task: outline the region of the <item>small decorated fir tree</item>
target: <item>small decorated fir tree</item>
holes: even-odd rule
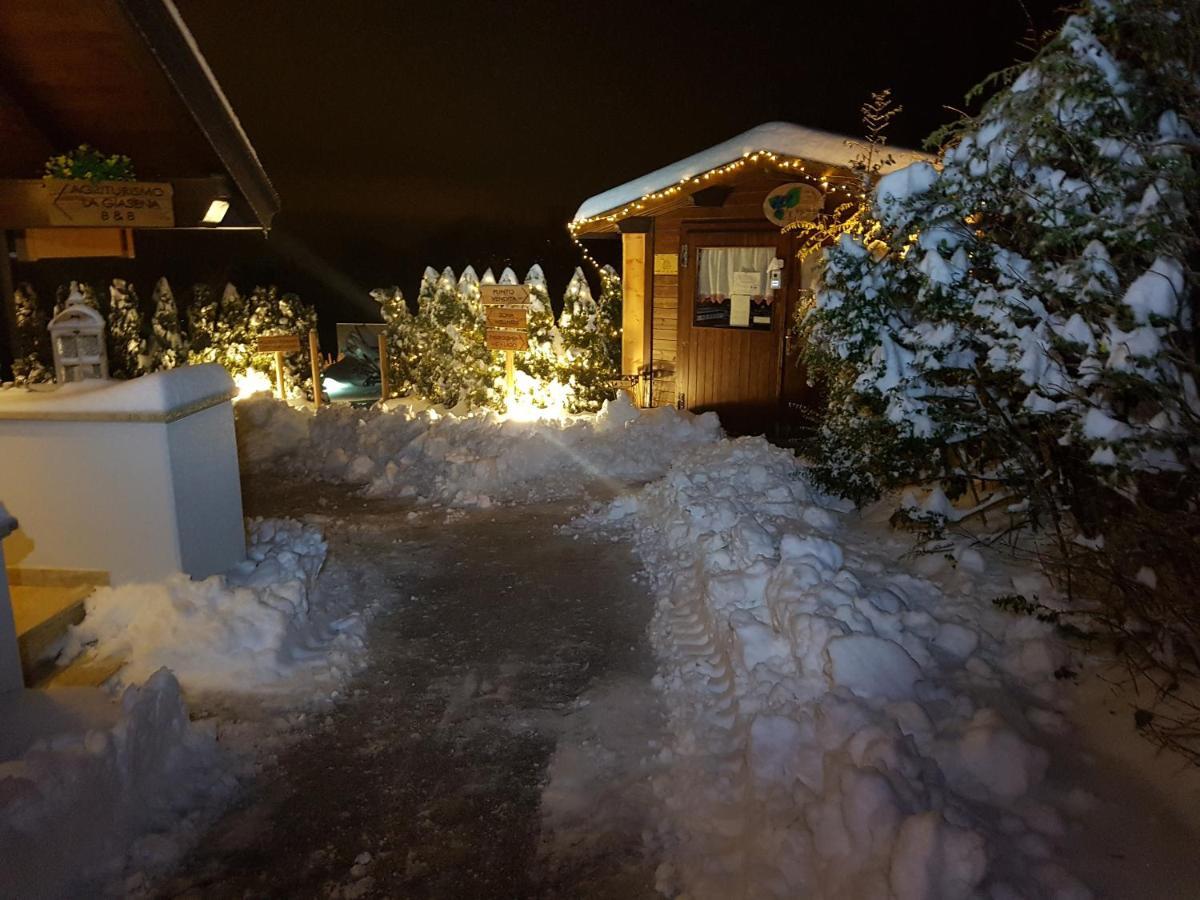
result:
[[[565,293],[559,328],[562,337],[563,353],[560,378],[569,388],[569,412],[595,411],[615,394],[612,379],[616,373],[610,369],[606,355],[607,345],[600,330],[599,307],[593,299],[582,269],[577,267]]]
[[[606,265],[600,270],[601,284],[601,293],[597,301],[597,330],[604,344],[603,355],[607,368],[614,376],[622,373],[622,334],[623,320],[622,287],[620,276],[611,265]]]
[[[54,373],[50,363],[50,351],[45,316],[40,310],[36,293],[29,283],[20,283],[14,293],[14,353],[13,368],[14,382],[19,386],[54,381]]]
[[[496,406],[500,403],[498,380],[503,378],[504,365],[503,354],[488,349],[486,335],[486,316],[481,299],[480,280],[471,266],[467,266],[460,277],[457,286],[459,305],[458,339],[462,347],[461,364],[464,369],[464,389],[462,399],[473,408]]]
[[[311,400],[313,396],[312,374],[308,338],[309,332],[317,328],[317,314],[314,306],[304,301],[295,292],[287,292],[280,297],[273,285],[270,289],[272,296],[278,297],[276,302],[275,325],[277,333],[296,334],[300,341],[300,350],[285,355],[285,367],[288,373],[287,383],[292,394]]]
[[[441,371],[446,362],[441,356],[444,352],[444,346],[438,335],[434,312],[435,297],[440,275],[431,267],[426,267],[418,290],[417,309],[411,332],[413,357],[411,371],[413,392],[419,397],[434,402],[440,402],[433,399],[436,394]]]
[[[107,322],[108,353],[110,374],[116,378],[132,378],[147,373],[150,359],[143,327],[143,318],[138,298],[133,285],[120,278],[113,279],[110,289],[110,309]]]
[[[548,383],[557,378],[562,352],[562,343],[555,319],[544,274],[540,266],[535,263],[526,275],[525,283],[530,289],[528,324],[529,334],[529,348],[527,352],[518,354],[516,362],[518,367],[539,382]]]
[[[220,301],[218,318],[213,334],[210,360],[222,365],[234,375],[244,374],[251,365],[253,353],[253,337],[250,332],[248,304],[233,283],[227,283]]]
[[[388,357],[387,361],[389,393],[385,400],[391,397],[404,396],[413,391],[413,370],[416,354],[416,326],[400,287],[393,286],[389,288],[378,288],[371,291],[372,298],[380,305]]]
[[[154,308],[150,349],[151,361],[150,370],[172,369],[187,362],[187,347],[181,332],[178,310],[173,293],[167,280],[163,276],[156,284],[153,295]]]
[[[215,361],[214,336],[217,324],[218,303],[209,285],[198,283],[193,286],[191,304],[187,307],[186,316],[188,324],[186,341],[188,348],[188,361],[192,364]]]

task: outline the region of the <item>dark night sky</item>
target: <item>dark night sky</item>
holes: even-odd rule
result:
[[[268,242],[248,236],[214,242],[212,252],[233,252],[243,279],[271,278],[316,299],[324,319],[353,317],[351,298],[376,284],[397,283],[410,295],[424,266],[513,265],[521,276],[533,261],[542,261],[557,293],[579,260],[562,227],[583,198],[773,119],[858,135],[859,106],[872,90],[889,86],[905,111],[893,128],[892,141],[916,147],[984,75],[1030,53],[1019,45],[1034,32],[1059,24],[1058,1],[984,0],[952,6],[944,2],[715,4],[601,0],[558,2],[246,2],[242,0],[176,0],[281,194],[284,209]]]

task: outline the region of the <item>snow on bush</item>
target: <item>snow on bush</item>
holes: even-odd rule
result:
[[[69,632],[63,658],[69,658],[91,644],[99,656],[118,655],[126,661],[118,676],[124,683],[138,682],[162,666],[171,669],[189,692],[220,691],[245,692],[282,691],[307,683],[334,684],[354,666],[363,644],[364,620],[353,609],[357,598],[330,596],[315,587],[326,555],[326,544],[318,528],[283,519],[257,519],[249,521],[248,559],[231,572],[197,581],[181,574],[160,582],[128,584],[97,589],[86,601],[86,618]]]
[[[1002,614],[977,599],[985,587],[1004,588],[996,580],[981,587],[981,559],[968,550],[943,592],[931,580],[897,571],[895,541],[866,529],[812,489],[795,457],[755,437],[695,449],[640,494],[613,502],[608,519],[633,522],[637,546],[658,598],[651,634],[661,666],[657,680],[668,710],[670,738],[661,753],[656,792],[662,804],[660,890],[695,897],[946,898],[976,896],[1081,896],[1078,884],[1048,859],[1065,825],[1042,780],[1049,762],[1021,708],[1042,722],[1059,722],[1052,676],[1062,652],[1042,622]]]
[[[0,893],[6,897],[96,896],[96,885],[120,874],[126,866],[153,870],[169,864],[193,843],[207,811],[232,791],[235,782],[220,766],[217,746],[211,735],[190,724],[178,682],[171,673],[160,669],[142,685],[126,688],[118,710],[103,709],[109,720],[88,729],[69,730],[37,742],[16,759],[0,763]]]
[[[635,483],[659,477],[681,451],[718,440],[722,432],[716,414],[695,415],[670,408],[638,409],[622,394],[595,414],[524,422],[486,413],[458,416],[393,401],[386,410],[324,407],[315,414],[263,397],[240,402],[236,409],[241,465],[251,470],[291,470],[330,481],[364,484],[370,494],[411,497],[454,506],[487,506],[494,502],[530,502],[576,493],[581,482]]]

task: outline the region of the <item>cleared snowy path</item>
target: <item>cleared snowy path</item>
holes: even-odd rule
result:
[[[396,502],[360,499],[343,487],[270,485],[260,479],[246,486],[247,514],[302,517],[317,510],[330,543],[330,562],[381,568],[391,589],[370,629],[368,665],[336,704],[264,770],[243,801],[220,821],[160,891],[163,896],[412,897],[653,896],[654,861],[643,859],[641,807],[648,790],[640,766],[660,723],[650,682],[655,666],[645,635],[653,604],[644,587],[631,579],[637,567],[626,544],[558,532],[575,510],[565,505],[495,509],[448,515],[445,510],[417,511]]]

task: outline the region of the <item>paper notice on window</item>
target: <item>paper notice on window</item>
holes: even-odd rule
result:
[[[732,273],[731,295],[735,296],[742,295],[749,297],[762,296],[762,273],[751,271],[740,271]]]
[[[751,303],[750,294],[734,293],[730,299],[730,312],[729,325],[733,327],[749,327]]]

